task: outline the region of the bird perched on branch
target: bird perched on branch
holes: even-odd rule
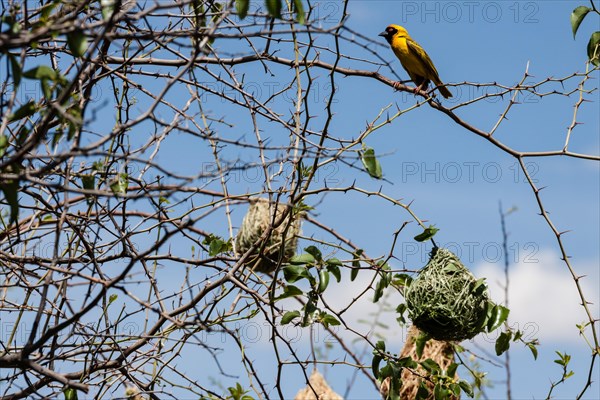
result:
[[[378,35],[385,38],[409,75],[411,79],[417,86],[417,90],[426,90],[431,80],[439,89],[441,94],[446,98],[452,97],[451,92],[444,86],[432,61],[424,49],[411,38],[405,28],[401,26],[392,24],[387,27],[385,31]]]

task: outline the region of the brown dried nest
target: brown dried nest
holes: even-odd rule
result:
[[[255,198],[250,200],[250,206],[236,237],[235,245],[236,255],[241,258],[272,226],[273,228],[265,241],[258,245],[245,261],[245,266],[259,272],[268,273],[273,272],[280,263],[286,263],[295,255],[297,247],[297,237],[300,233],[302,214],[289,209],[288,205],[277,203],[270,203],[268,199],[262,198]],[[285,213],[286,217],[282,218]]]
[[[417,358],[415,341],[420,334],[419,330],[415,327],[411,326],[408,331],[408,336],[403,348],[399,356],[401,358],[410,356],[414,360],[418,362],[423,361],[429,358],[436,362],[442,370],[446,370],[450,364],[454,362],[454,351],[451,343],[444,341],[439,341],[432,339],[428,340],[423,350],[421,358]],[[430,393],[426,400],[434,400],[433,392],[434,386],[431,382],[420,377],[429,375],[420,365],[416,370],[416,374],[404,368],[401,375],[402,385],[400,391],[400,400],[415,400],[421,382],[425,382]],[[382,382],[380,389],[380,393],[383,399],[388,398],[390,383],[389,377]],[[451,399],[458,400],[454,395]]]
[[[309,385],[299,391],[296,395],[294,399],[297,400],[344,400],[339,394],[335,393],[325,380],[323,376],[315,369],[311,375],[309,379]]]

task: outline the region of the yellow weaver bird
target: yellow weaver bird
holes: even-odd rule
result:
[[[411,38],[405,28],[401,26],[392,24],[387,27],[385,31],[378,35],[384,37],[391,46],[393,51],[412,80],[417,86],[417,90],[426,90],[431,80],[439,89],[441,94],[446,98],[452,97],[451,92],[444,86],[432,61],[424,49]]]

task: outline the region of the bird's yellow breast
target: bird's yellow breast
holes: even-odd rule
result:
[[[405,70],[406,70],[412,75],[416,75],[424,77],[428,75],[427,71],[421,59],[409,49],[406,37],[395,37],[392,42],[391,46],[395,54],[401,62]]]

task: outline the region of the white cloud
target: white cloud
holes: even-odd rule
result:
[[[522,330],[543,342],[552,341],[580,341],[576,325],[587,320],[576,286],[565,264],[555,252],[546,250],[537,254],[537,262],[521,262],[510,267],[509,306],[511,313],[509,319],[511,325]],[[580,281],[586,300],[595,304],[588,305],[594,318],[598,318],[599,287],[598,262],[581,262],[570,260],[577,274],[588,275]],[[504,273],[502,265],[485,263],[475,268],[474,272],[477,277],[487,277],[491,295],[495,302],[501,303],[504,298]]]

